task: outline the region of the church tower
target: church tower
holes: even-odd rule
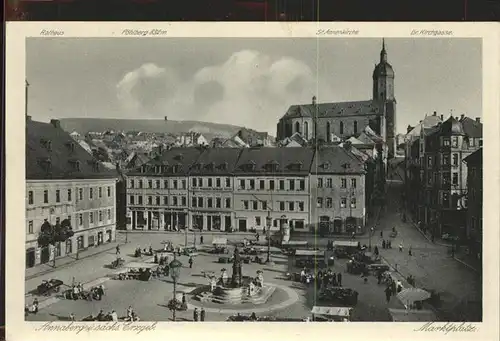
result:
[[[384,116],[381,121],[383,125],[380,130],[382,136],[385,140],[388,146],[388,158],[394,158],[396,150],[396,101],[394,93],[394,78],[395,74],[393,68],[388,62],[387,52],[385,46],[385,41],[383,38],[382,43],[382,48],[380,54],[380,60],[378,64],[376,64],[373,73],[373,100],[379,104]]]

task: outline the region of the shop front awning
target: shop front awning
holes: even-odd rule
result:
[[[314,306],[312,310],[311,309],[311,314],[316,315],[334,316],[343,317],[349,317],[351,313],[352,307],[336,307],[318,306]]]

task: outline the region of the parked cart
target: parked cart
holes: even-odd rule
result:
[[[51,279],[48,281],[44,280],[37,288],[36,293],[41,296],[48,296],[54,293],[56,293],[60,291],[60,287],[63,285],[63,281],[55,279]]]

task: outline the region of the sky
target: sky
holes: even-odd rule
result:
[[[26,43],[26,76],[29,83],[28,110],[34,120],[47,121],[53,118],[93,117],[98,118],[168,118],[174,120],[195,120],[239,125],[275,134],[278,120],[292,104],[310,104],[312,96],[317,96],[319,102],[369,100],[372,96],[372,75],[374,66],[380,59],[381,39],[368,38],[330,39],[297,38],[40,38],[27,38]],[[385,40],[388,60],[395,70],[395,95],[397,102],[397,133],[406,132],[407,125],[415,125],[427,114],[437,113],[457,116],[482,117],[482,40],[475,38],[428,39],[393,38]]]

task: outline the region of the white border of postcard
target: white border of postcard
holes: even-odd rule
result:
[[[499,65],[500,25],[493,23],[294,23],[290,22],[270,23],[117,23],[7,22],[6,41],[6,235],[6,336],[9,341],[87,339],[123,340],[127,338],[143,337],[151,340],[171,340],[177,337],[181,340],[205,340],[281,339],[289,341],[307,338],[381,340],[387,339],[438,340],[451,337],[455,340],[498,340],[499,299],[499,172],[498,151],[499,143],[499,82],[500,70]],[[412,37],[419,39],[466,37],[478,37],[483,39],[483,87],[484,153],[485,157],[484,178],[484,241],[483,322],[471,324],[475,332],[459,332],[459,325],[435,324],[443,329],[432,332],[415,332],[423,323],[284,323],[174,323],[163,322],[155,325],[154,330],[141,333],[122,331],[45,332],[39,330],[43,323],[24,322],[24,282],[25,254],[23,246],[25,242],[24,226],[25,208],[25,136],[24,97],[25,75],[25,37],[127,37],[122,32],[128,29],[146,32],[141,36],[154,36],[159,38],[182,37],[314,37],[321,39],[372,37]],[[44,35],[42,30],[58,32],[51,35]],[[69,323],[57,322],[61,327]]]

